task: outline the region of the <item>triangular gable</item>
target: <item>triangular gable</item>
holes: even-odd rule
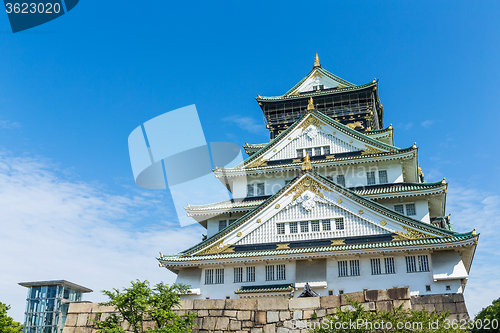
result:
[[[330,146],[330,151],[329,158],[334,158],[335,154],[358,151],[362,151],[362,154],[373,154],[393,152],[397,152],[403,150],[383,143],[377,140],[373,139],[338,122],[316,111],[304,115],[290,127],[278,136],[268,144],[236,167],[256,167],[264,165],[266,161],[295,158],[297,158],[297,149],[312,147],[317,147]]]
[[[294,95],[298,95],[301,93],[315,91],[314,86],[324,85],[323,89],[328,89],[337,88],[339,89],[348,87],[351,88],[357,86],[345,80],[344,80],[337,76],[320,67],[314,67],[312,71],[304,78],[285,94],[284,96]]]
[[[227,251],[231,252],[231,247],[252,233],[265,223],[279,214],[305,193],[312,193],[358,218],[364,223],[368,223],[372,226],[376,226],[378,230],[383,230],[394,235],[392,240],[402,240],[450,237],[457,235],[457,233],[444,230],[400,214],[377,203],[362,197],[349,190],[337,185],[325,178],[317,174],[305,173],[271,197],[258,207],[240,218],[234,223],[222,230],[205,241],[183,252],[182,256],[212,254]]]

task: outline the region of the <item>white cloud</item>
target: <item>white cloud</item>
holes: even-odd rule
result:
[[[426,120],[422,122],[421,125],[422,126],[427,129],[431,127],[435,121],[431,120]]]
[[[9,315],[22,322],[27,289],[16,284],[23,281],[65,279],[93,289],[94,293],[87,295],[87,299],[94,301],[105,301],[99,290],[127,286],[132,279],[147,279],[153,283],[161,281],[173,283],[176,275],[163,268],[159,268],[155,258],[160,250],[165,253],[177,253],[200,241],[203,228],[195,226],[183,228],[165,221],[166,215],[157,212],[165,209],[165,203],[160,201],[161,196],[151,197],[151,192],[139,193],[128,195],[112,195],[95,185],[67,180],[61,173],[54,173],[49,162],[39,159],[11,156],[6,153],[0,153],[0,258],[2,265],[0,275],[0,301],[12,305]]]
[[[468,309],[471,316],[475,315],[483,308],[491,304],[492,301],[500,297],[500,253],[498,250],[497,231],[500,226],[499,220],[500,212],[500,196],[492,193],[488,193],[475,188],[454,187],[448,193],[448,212],[452,214],[452,221],[457,231],[462,232],[470,231],[475,227],[480,234],[479,243],[475,255],[470,274],[469,281],[465,290],[465,296]]]
[[[234,123],[240,127],[240,128],[252,133],[261,134],[265,133],[264,127],[263,127],[261,122],[256,121],[254,118],[248,117],[244,117],[236,115],[234,115],[223,119],[223,121],[228,122]]]
[[[0,119],[0,128],[5,129],[12,129],[21,127],[19,122],[13,122],[8,120],[4,120]]]
[[[411,122],[405,125],[405,130],[408,130],[412,128],[413,127],[413,123]]]

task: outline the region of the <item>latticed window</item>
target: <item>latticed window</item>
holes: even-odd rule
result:
[[[408,273],[416,272],[417,271],[416,260],[415,256],[407,256],[406,259],[406,268]]]
[[[350,270],[351,276],[358,276],[360,275],[359,264],[359,260],[351,260],[349,261],[350,265]]]
[[[406,204],[406,215],[410,216],[414,216],[416,215],[416,211],[415,204],[411,203],[413,204]]]
[[[398,205],[394,205],[394,210],[399,213],[404,215],[404,205],[400,204],[396,204]]]
[[[205,284],[213,284],[214,282],[214,269],[209,269],[205,270]]]
[[[313,156],[312,153],[312,148],[306,148],[305,150],[306,154],[310,155],[308,156]]]
[[[323,231],[330,231],[331,229],[331,225],[330,220],[322,220],[322,227]]]
[[[249,197],[253,197],[254,195],[254,185],[252,184],[247,184],[247,196]]]
[[[314,149],[314,156],[318,156],[322,155],[321,152],[321,147],[317,147],[315,148]]]
[[[308,232],[309,230],[309,222],[307,221],[302,221],[301,223],[300,221],[300,226],[301,232]]]
[[[219,229],[217,230],[221,231],[223,229],[227,226],[227,221],[225,220],[219,220]]]
[[[418,258],[419,271],[429,271],[429,268],[428,259],[427,255],[419,255]]]
[[[224,269],[216,269],[215,272],[215,283],[218,284],[223,284],[224,282]]]
[[[285,265],[283,264],[279,265],[276,265],[276,274],[277,272],[276,280],[285,280],[286,278],[285,269]]]
[[[297,156],[298,158],[302,158],[304,156],[303,151],[303,149],[297,149]]]
[[[381,265],[379,257],[374,259],[370,259],[371,267],[371,274],[374,275],[380,275],[381,273]]]
[[[236,283],[243,282],[243,268],[241,267],[235,267],[234,270],[234,282]]]
[[[277,228],[277,234],[285,234],[285,224],[283,223],[278,223],[276,224]]]
[[[250,267],[246,267],[246,274],[247,282],[254,282],[255,280],[255,266],[248,266]]]
[[[338,265],[339,277],[343,277],[348,276],[348,265],[347,261],[338,261]]]
[[[375,173],[374,171],[371,171],[366,173],[367,177],[367,185],[374,185],[376,184]]]
[[[341,186],[345,187],[345,176],[343,175],[337,175],[336,180],[337,178],[337,182],[336,183]]]
[[[379,182],[380,184],[384,184],[388,183],[387,172],[387,170],[381,170],[378,172],[379,176]]]
[[[257,183],[257,191],[256,195],[258,196],[262,196],[265,195],[265,183]]]
[[[342,218],[335,218],[335,226],[337,230],[344,230],[344,219]]]
[[[390,257],[391,258],[384,258],[385,273],[388,274],[393,274],[395,273],[395,269],[394,258]]]
[[[266,266],[266,281],[271,281],[275,280],[275,276],[274,272],[275,266],[273,265],[268,265],[270,266]]]
[[[319,222],[321,221],[312,221],[311,224],[311,231],[315,232],[316,231],[320,231],[320,224]]]
[[[296,222],[291,222],[289,223],[290,233],[298,233],[298,223]]]
[[[323,149],[323,154],[325,155],[329,155],[330,153],[330,146],[324,146]]]

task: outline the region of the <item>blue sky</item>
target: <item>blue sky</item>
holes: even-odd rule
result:
[[[21,321],[26,291],[16,283],[24,280],[67,279],[100,290],[124,285],[134,278],[173,282],[175,276],[155,263],[157,252],[174,253],[199,241],[202,230],[198,227],[177,228],[168,191],[144,191],[135,186],[128,156],[127,137],[134,128],[161,113],[196,103],[207,141],[229,141],[239,144],[269,141],[255,95],[281,95],[310,71],[316,51],[324,68],[353,83],[362,84],[379,78],[380,96],[385,112],[385,123],[395,126],[396,146],[406,147],[418,142],[419,161],[428,181],[449,180],[448,210],[458,231],[468,231],[476,226],[482,235],[465,295],[471,314],[500,296],[500,260],[494,239],[499,223],[498,165],[499,87],[499,2],[448,1],[312,2],[130,2],[86,1],[81,1],[70,13],[42,26],[12,35],[6,14],[0,14],[0,209],[0,261],[8,263],[9,270],[0,272],[0,301],[12,304],[11,315]],[[103,299],[97,291],[88,297],[98,301]]]

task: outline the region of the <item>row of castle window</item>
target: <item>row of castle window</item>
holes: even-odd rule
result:
[[[278,223],[276,224],[277,230],[277,234],[286,234],[286,224],[288,224],[288,232],[289,234],[302,233],[314,232],[325,231],[331,231],[332,227],[331,220],[327,219],[328,220],[304,221],[298,222]],[[344,218],[335,218],[335,230],[345,230]]]
[[[218,230],[220,231],[232,223],[236,221],[236,219],[232,219],[228,220],[219,220],[219,228]]]
[[[256,183],[252,184],[247,184],[247,196],[250,197],[257,196],[261,196],[265,195],[265,183]]]
[[[416,208],[414,203],[410,203],[408,204],[400,204],[394,205],[394,210],[399,213],[404,215],[411,216],[415,216],[416,214]]]
[[[314,156],[329,155],[330,153],[330,146],[321,146],[323,147],[305,148],[297,149],[297,157],[299,158],[303,158],[307,154],[310,156]]]
[[[370,259],[371,275],[391,274],[395,274],[395,261],[393,257],[383,258],[383,266],[381,258],[374,258]],[[417,256],[405,256],[407,273],[422,272],[428,272],[429,268],[428,255],[419,255]],[[360,276],[360,265],[359,260],[344,260],[338,262],[338,277]],[[286,280],[286,268],[283,263],[278,265],[265,265],[265,271],[266,281]],[[249,282],[255,282],[255,266],[249,266],[245,268],[245,275],[242,267],[234,267],[234,283]],[[218,269],[205,269],[205,284],[224,284],[224,268]]]

